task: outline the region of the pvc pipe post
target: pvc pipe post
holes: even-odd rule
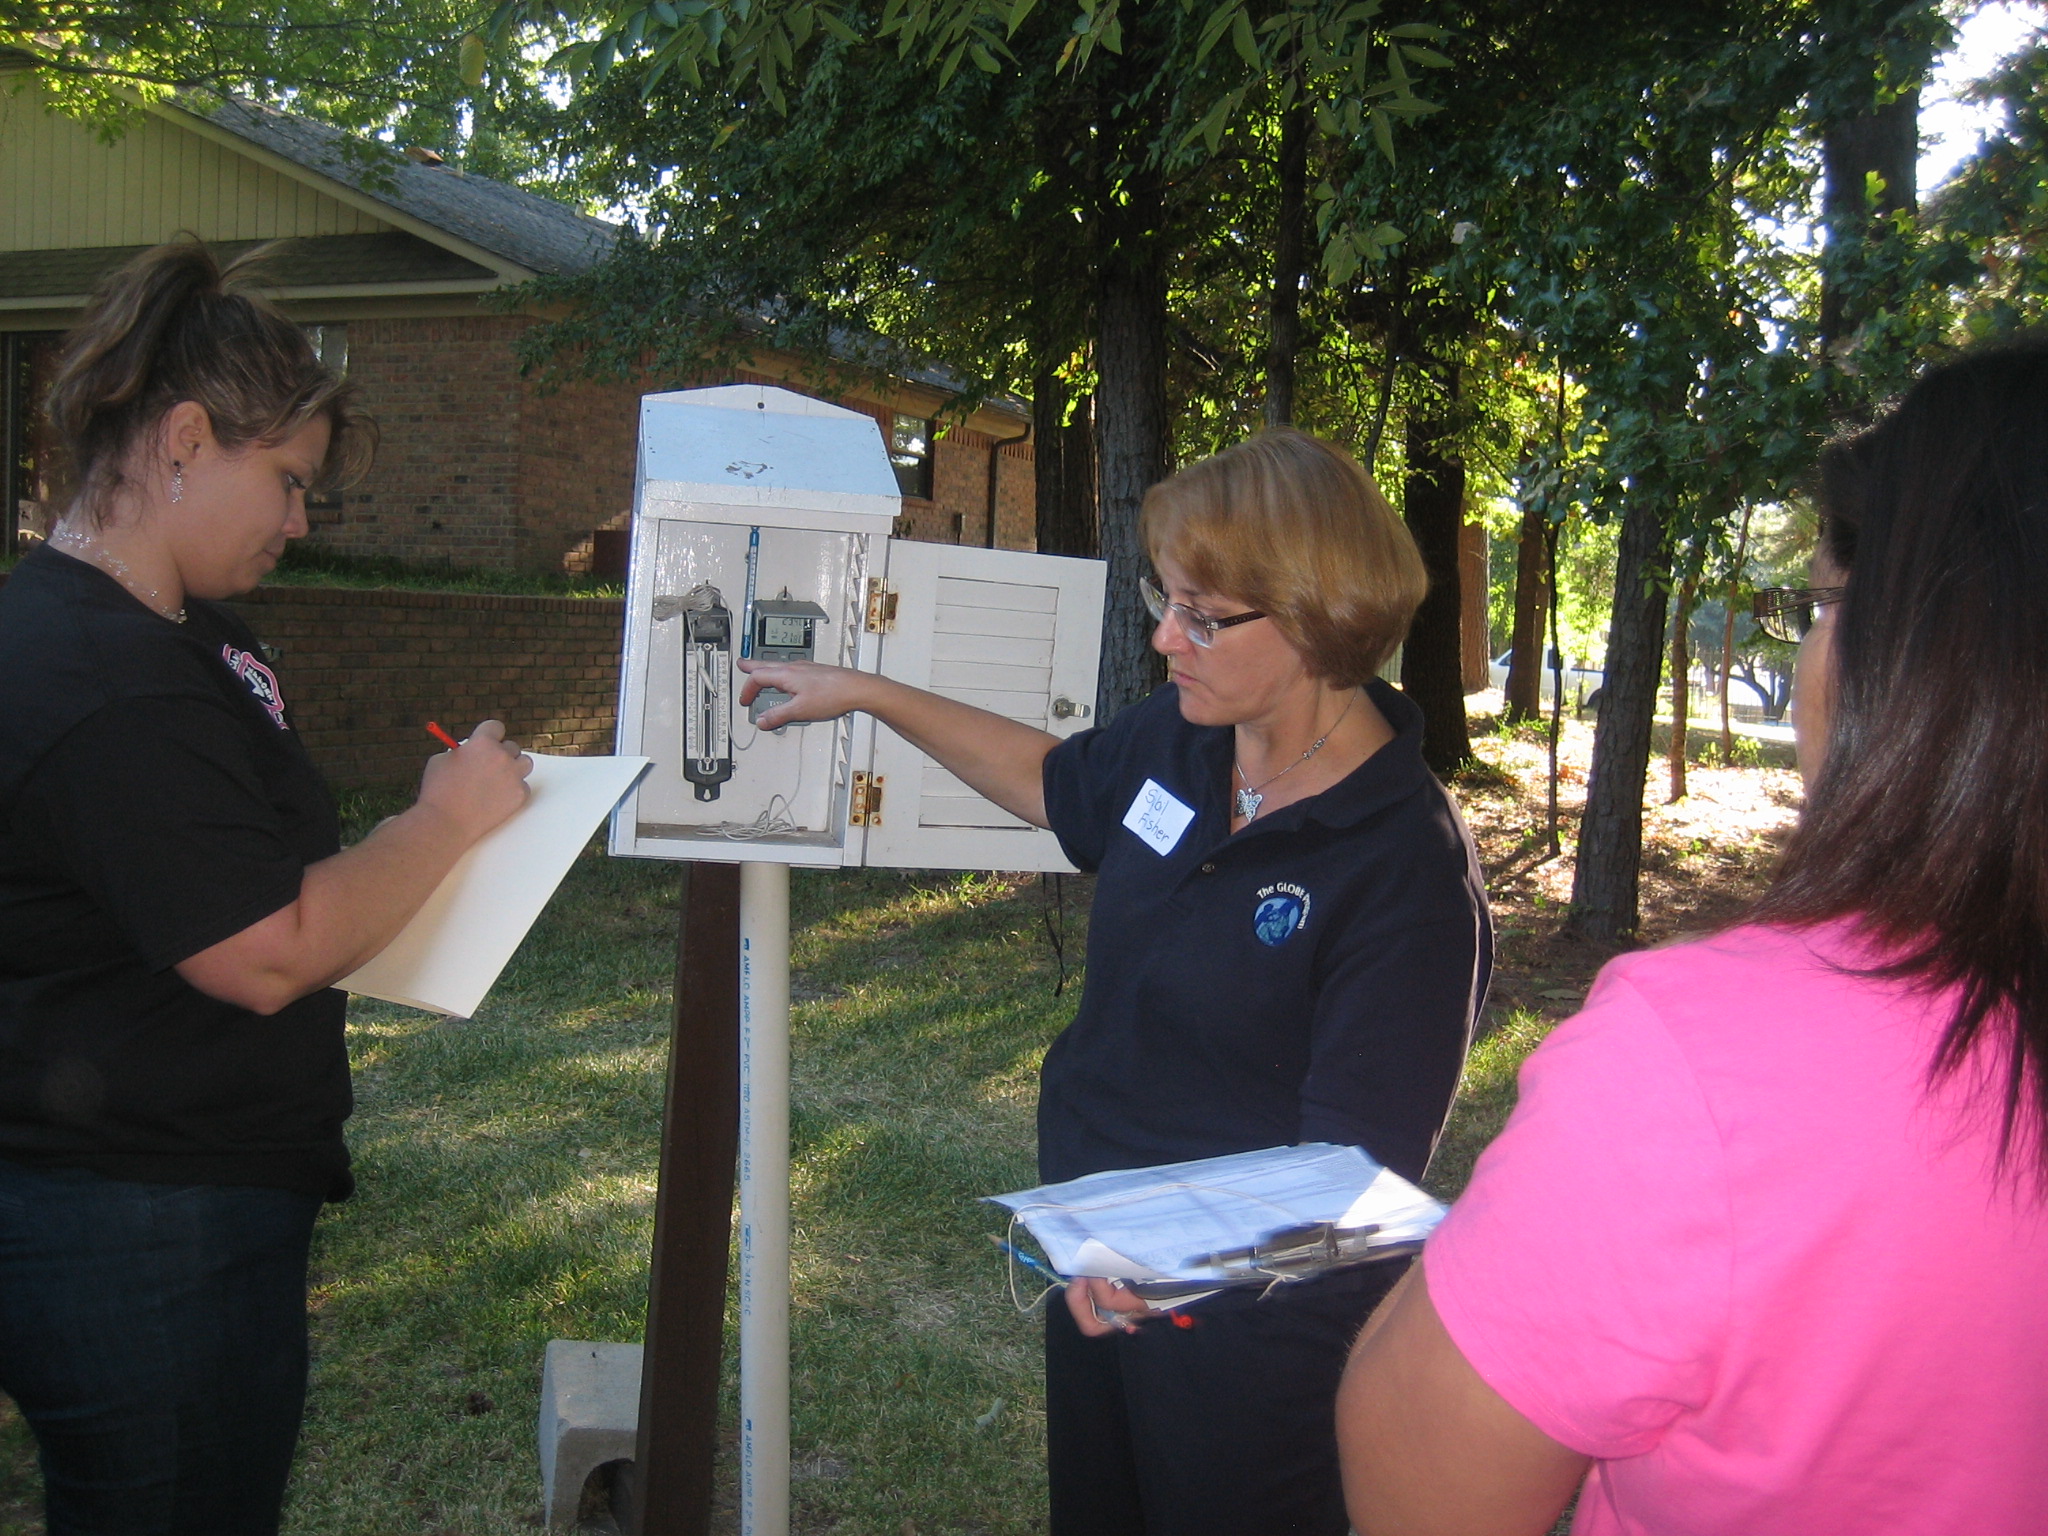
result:
[[[789,866],[747,862],[740,867],[740,1296],[741,1536],[788,1536],[790,1515],[789,1301],[790,1297],[789,1046]]]

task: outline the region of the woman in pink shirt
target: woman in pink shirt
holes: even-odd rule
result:
[[[2048,1530],[2048,685],[2048,334],[2035,333],[1933,370],[1875,427],[1831,446],[1822,462],[1823,528],[1811,588],[1760,600],[1759,615],[1802,631],[1796,728],[1809,801],[1775,882],[1746,927],[1610,963],[1587,1002],[1525,1065],[1517,1111],[1414,1270],[1365,1328],[1338,1404],[1347,1500],[1360,1536],[1541,1536],[1580,1489],[1575,1532],[1816,1536],[1901,1532],[1987,1536]]]

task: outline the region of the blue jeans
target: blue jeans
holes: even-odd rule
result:
[[[274,1188],[132,1184],[73,1169],[33,1167],[0,1159],[0,1387],[13,1397],[38,1439],[50,1536],[267,1536],[275,1532],[303,1409],[307,1364],[305,1288],[311,1234],[319,1200]]]

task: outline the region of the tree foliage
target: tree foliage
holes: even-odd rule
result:
[[[823,6],[745,3],[576,12],[507,7],[503,25],[587,29],[562,55],[619,152],[606,166],[613,187],[644,199],[649,229],[594,281],[556,292],[583,312],[535,341],[591,364],[621,366],[651,356],[671,372],[768,342],[846,361],[849,339],[864,331],[950,365],[970,382],[961,406],[994,389],[1092,395],[1103,552],[1112,566],[1102,702],[1109,713],[1151,687],[1136,589],[1138,500],[1171,465],[1170,380],[1182,352],[1169,330],[1181,285],[1242,231],[1217,229],[1220,206],[1254,207],[1269,181],[1261,163],[1276,115],[1316,124],[1323,140],[1313,228],[1317,265],[1341,273],[1380,255],[1400,231],[1354,221],[1337,189],[1385,162],[1393,120],[1426,112],[1413,72],[1441,66],[1440,29],[1419,22],[1382,23],[1376,2],[1085,7],[1075,13],[930,0]],[[874,349],[870,361],[900,366],[901,351]]]

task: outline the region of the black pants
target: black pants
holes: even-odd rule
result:
[[[1224,1293],[1187,1309],[1188,1328],[1165,1318],[1149,1320],[1129,1333],[1094,1340],[1080,1333],[1059,1296],[1047,1311],[1047,1427],[1052,1536],[1344,1536],[1350,1527],[1342,1503],[1334,1431],[1334,1397],[1350,1345],[1370,1312],[1406,1267],[1396,1262],[1369,1266],[1273,1290]]]
[[[319,1200],[275,1189],[126,1183],[71,1169],[37,1169],[0,1159],[0,1385],[14,1397],[39,1441],[50,1536],[267,1536],[275,1532],[303,1407],[307,1367],[306,1282],[308,1249]]]

